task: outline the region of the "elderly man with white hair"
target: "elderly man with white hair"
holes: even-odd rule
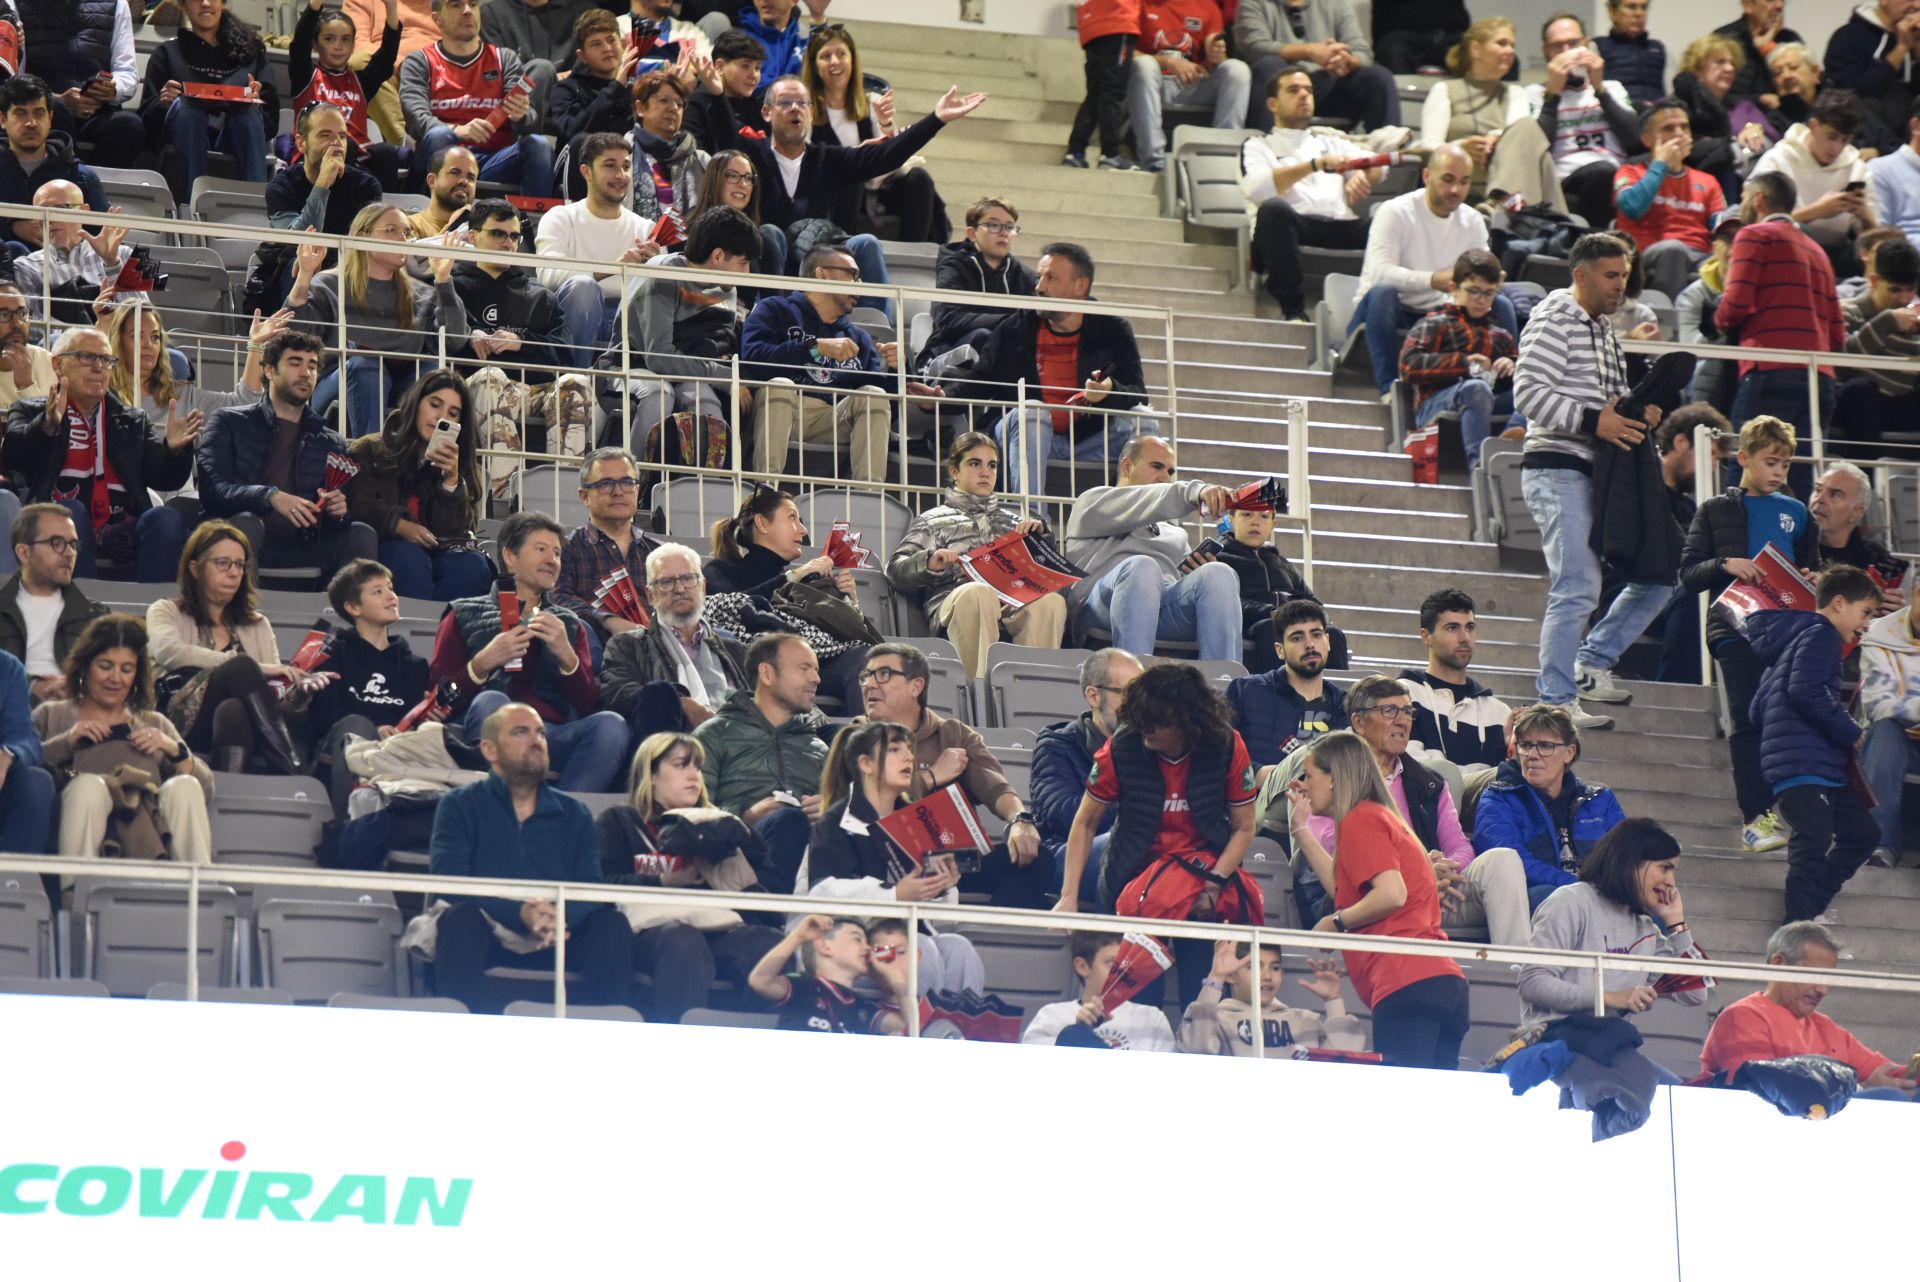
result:
[[[654,732],[689,729],[707,719],[733,691],[748,688],[742,642],[702,621],[706,592],[699,554],[684,545],[666,542],[650,550],[645,559],[646,594],[652,615],[651,625],[617,633],[606,645],[599,695],[599,708],[621,714],[633,726],[635,744]]]
[[[1882,543],[1865,534],[1865,521],[1872,495],[1871,479],[1857,466],[1847,462],[1834,462],[1818,478],[1807,507],[1819,530],[1818,554],[1822,561],[1878,571],[1886,578],[1898,578],[1905,566]],[[1899,604],[1897,600],[1889,602],[1889,610]]]

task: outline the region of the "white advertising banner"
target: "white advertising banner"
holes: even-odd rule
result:
[[[1596,1145],[1586,1113],[1557,1110],[1552,1087],[1515,1100],[1497,1075],[632,1024],[0,995],[7,1054],[0,1094],[0,1255],[11,1278],[391,1280],[479,1264],[493,1277],[580,1276],[1055,1278],[1271,1277],[1304,1268],[1332,1277],[1486,1278],[1516,1272],[1567,1279],[1717,1279],[1822,1275],[1841,1261],[1887,1259],[1874,1240],[1901,1225],[1902,1172],[1920,1113],[1902,1105],[1857,1103],[1824,1125],[1786,1121],[1756,1098],[1704,1091],[1663,1092],[1646,1127]]]

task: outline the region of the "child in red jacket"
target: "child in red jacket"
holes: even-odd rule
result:
[[[1126,88],[1136,40],[1142,21],[1141,0],[1078,0],[1077,25],[1085,59],[1086,96],[1077,113],[1062,164],[1070,167],[1087,168],[1086,149],[1097,121],[1099,129],[1103,169],[1134,169],[1134,163],[1120,154],[1121,136],[1126,116]]]

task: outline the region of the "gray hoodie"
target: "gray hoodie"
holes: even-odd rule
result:
[[[1069,605],[1075,607],[1084,602],[1096,581],[1123,558],[1145,554],[1160,562],[1170,577],[1192,549],[1188,534],[1177,522],[1195,517],[1200,495],[1209,482],[1191,480],[1140,485],[1096,487],[1081,494],[1074,504],[1066,529],[1063,551],[1067,558],[1085,570],[1085,576],[1068,592]]]
[[[730,371],[727,361],[683,353],[674,343],[675,329],[712,311],[715,330],[730,323],[737,351],[739,334],[736,286],[718,281],[697,286],[680,281],[645,276],[636,280],[630,316],[640,357],[649,373],[672,379],[725,379]],[[684,254],[674,253],[653,258],[648,265],[681,268],[690,266]]]
[[[1557,888],[1534,913],[1531,946],[1568,951],[1647,956],[1704,958],[1686,929],[1668,936],[1647,913],[1625,909],[1583,882]],[[1523,1023],[1539,1022],[1576,1014],[1591,1015],[1595,1007],[1592,971],[1532,963],[1522,968],[1519,983]],[[1647,972],[1609,968],[1604,985],[1609,992],[1652,984],[1657,977]],[[1704,1005],[1705,990],[1696,989],[1672,995],[1681,1005]]]
[[[1874,621],[1867,629],[1860,647],[1861,663],[1860,707],[1863,717],[1869,722],[1891,719],[1907,727],[1920,726],[1920,646],[1912,636],[1909,607]]]
[[[1356,66],[1369,66],[1374,60],[1370,43],[1349,0],[1307,0],[1301,12],[1303,31],[1296,37],[1282,0],[1242,0],[1233,23],[1234,44],[1237,56],[1250,62],[1268,56],[1278,56],[1285,45],[1336,40],[1346,45]]]

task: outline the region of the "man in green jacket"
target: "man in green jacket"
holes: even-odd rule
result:
[[[818,659],[805,641],[791,633],[775,632],[756,637],[746,650],[744,665],[751,690],[736,690],[694,734],[705,750],[703,773],[714,804],[735,813],[756,830],[767,850],[755,868],[761,885],[776,893],[792,893],[814,822],[822,811],[819,789],[828,747],[820,735],[827,721],[813,705],[820,680]]]

